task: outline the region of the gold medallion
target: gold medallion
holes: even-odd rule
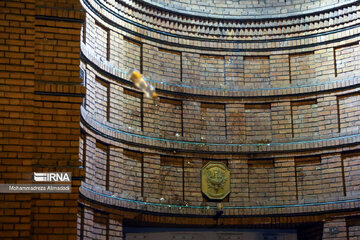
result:
[[[226,165],[220,162],[209,162],[201,169],[201,190],[209,199],[220,200],[224,199],[230,192],[230,172]]]

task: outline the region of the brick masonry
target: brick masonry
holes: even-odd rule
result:
[[[0,183],[32,183],[33,172],[72,172],[72,194],[0,194],[0,234],[2,239],[76,239],[77,228],[76,224],[78,205],[78,189],[84,173],[79,162],[80,108],[85,91],[79,74],[80,32],[84,16],[79,1],[1,1],[0,6],[0,57],[1,61],[0,74],[1,93],[0,98],[1,118],[1,138]],[[84,147],[87,143],[83,142],[80,146]]]
[[[256,19],[249,22],[222,20],[220,29],[218,20],[174,13],[132,2],[102,1],[102,11],[94,0],[85,1],[94,7],[92,11],[81,1],[51,1],[7,1],[0,3],[0,36],[1,132],[2,139],[0,167],[1,183],[31,183],[32,171],[71,171],[74,177],[72,194],[1,195],[0,222],[1,238],[9,239],[122,239],[123,218],[137,222],[215,225],[212,214],[207,208],[216,206],[200,193],[200,168],[208,161],[224,161],[230,170],[232,191],[224,201],[226,220],[220,219],[225,225],[242,226],[248,225],[281,224],[300,229],[307,236],[323,235],[319,239],[357,238],[360,224],[356,211],[350,211],[360,207],[354,203],[359,193],[359,161],[358,146],[359,120],[358,68],[359,52],[358,5],[351,4],[333,9],[335,1],[255,1],[242,3],[251,15],[261,7],[261,14],[293,14],[292,18],[273,20]],[[128,69],[137,69],[150,78],[160,94],[160,100],[148,100],[124,78]],[[216,9],[228,15],[238,10],[232,1],[215,1]],[[197,11],[207,9],[209,16],[218,14],[204,2],[190,5]],[[234,209],[235,206],[251,207],[272,206],[292,203],[298,207],[272,208]],[[135,22],[129,23],[113,16],[110,9]],[[311,229],[299,227],[314,222],[322,222]],[[185,209],[169,208],[169,204],[183,205]],[[321,205],[315,204],[335,201],[351,202]],[[193,217],[174,217],[168,213],[180,215],[185,213]],[[162,219],[146,211],[162,213]],[[263,217],[283,213],[285,217]],[[240,152],[230,144],[242,145]],[[78,189],[84,176],[80,199]],[[143,203],[163,204],[160,208]],[[178,7],[185,2],[170,1]],[[85,72],[81,80],[79,65]],[[305,15],[296,16],[299,11],[307,11]],[[149,29],[142,28],[132,23],[140,23]],[[315,205],[307,208],[302,203],[310,203]],[[134,204],[121,198],[140,202]],[[224,146],[206,145],[228,143]],[[252,217],[237,218],[240,214]],[[99,12],[103,19],[91,11]],[[199,207],[191,210],[187,205]],[[291,218],[293,212],[300,216]],[[78,60],[82,50],[82,61]]]
[[[110,6],[135,21],[142,18],[147,20],[140,23],[157,30],[171,29],[172,33],[195,37],[194,41],[163,36],[136,28],[143,34],[143,38],[134,35],[108,24],[88,12],[87,20],[103,24],[104,29],[109,29],[111,42],[104,53],[110,51],[110,61],[104,61],[91,50],[92,29],[87,25],[86,35],[89,39],[82,46],[88,79],[87,85],[89,100],[82,111],[84,119],[82,126],[91,146],[99,140],[109,145],[108,157],[101,157],[102,165],[111,164],[108,171],[109,189],[101,190],[101,184],[93,182],[95,172],[89,167],[82,193],[86,197],[99,199],[90,190],[104,194],[98,201],[113,205],[132,209],[179,214],[187,213],[209,216],[207,208],[215,205],[200,193],[200,169],[207,161],[218,161],[226,163],[231,173],[231,193],[223,202],[228,209],[224,214],[229,216],[244,215],[260,217],[262,224],[267,223],[263,216],[267,214],[299,214],[295,226],[305,239],[327,239],[337,235],[341,238],[346,230],[350,236],[356,236],[356,221],[344,214],[342,222],[334,221],[340,233],[328,233],[334,214],[333,210],[350,209],[350,205],[316,205],[326,202],[348,201],[356,198],[358,178],[356,172],[359,157],[357,140],[351,148],[346,139],[358,134],[359,128],[357,114],[358,90],[355,79],[359,70],[354,67],[358,61],[359,41],[355,36],[350,40],[327,43],[328,39],[341,39],[341,34],[317,38],[317,46],[307,47],[315,41],[309,38],[299,41],[268,44],[264,42],[232,43],[211,42],[212,36],[221,35],[226,40],[237,40],[241,37],[263,35],[270,39],[282,32],[295,37],[302,32],[311,33],[314,26],[327,26],[326,16],[320,14],[315,25],[302,19],[306,27],[294,25],[303,17],[295,17],[291,27],[268,28],[268,33],[255,30],[254,26],[265,21],[259,20],[229,36],[230,23],[224,22],[224,32],[211,28],[214,23],[205,19],[194,25],[188,23],[192,20],[184,17],[182,26],[175,24],[176,14],[168,21],[161,21],[143,13],[135,13],[136,18],[125,13],[116,2],[106,1],[104,6]],[[142,72],[157,89],[161,97],[157,100],[146,99],[126,81],[126,71],[134,68]],[[299,207],[257,209],[255,207],[294,204]],[[106,196],[146,202],[141,204],[123,202]],[[153,223],[161,220],[147,216],[137,222],[148,221]],[[135,9],[140,9],[150,14],[152,9],[133,4]],[[301,215],[310,213],[318,220],[307,220]],[[236,206],[250,206],[256,209],[232,209]],[[350,21],[355,20],[351,10],[345,17]],[[195,29],[202,33],[202,41],[196,38]],[[271,218],[273,224],[288,220]],[[175,217],[166,221],[179,223],[180,219]],[[103,83],[98,87],[97,82],[105,82],[107,90],[102,90]],[[102,116],[93,115],[96,109],[102,111]],[[167,19],[167,14],[159,10],[158,14]],[[163,204],[156,208],[146,203]],[[197,218],[183,218],[189,223]],[[340,21],[331,28],[339,29]],[[105,106],[97,107],[100,99]],[[182,205],[185,209],[178,208],[171,205]],[[229,146],[210,146],[224,143]],[[320,217],[323,210],[329,215]],[[190,205],[200,209],[186,209]],[[302,206],[310,202],[312,207]],[[309,228],[306,224],[311,222],[313,227]],[[84,206],[90,203],[83,199]],[[247,221],[256,221],[250,216]],[[96,223],[89,221],[89,227]],[[97,171],[106,171],[99,167]],[[231,144],[240,145],[232,148]]]

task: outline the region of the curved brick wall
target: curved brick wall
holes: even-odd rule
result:
[[[245,18],[281,15],[285,16],[296,13],[300,14],[306,12],[317,11],[338,5],[348,3],[353,1],[323,0],[312,0],[308,1],[304,0],[253,0],[243,1],[229,0],[231,1],[219,0],[214,1],[206,0],[187,0],[183,1],[177,0],[143,0],[143,2],[153,5],[165,8],[169,10],[188,14],[201,15],[205,17],[247,17]]]
[[[310,4],[299,1],[290,3],[269,1],[258,3],[266,13],[274,15],[285,5],[291,8],[292,18],[237,20],[218,21],[214,18],[183,15],[181,7],[178,2],[106,1],[82,0],[87,15],[82,32],[81,66],[87,91],[81,111],[80,159],[87,174],[80,189],[81,197],[78,220],[79,238],[122,237],[122,225],[132,221],[144,223],[189,224],[196,226],[201,217],[203,225],[211,225],[216,203],[207,201],[200,192],[200,168],[209,161],[222,161],[231,171],[231,194],[223,200],[225,225],[248,225],[236,216],[241,215],[255,224],[273,223],[297,229],[305,235],[311,237],[311,231],[303,224],[320,221],[320,238],[331,239],[328,234],[332,225],[345,228],[349,236],[355,236],[358,225],[355,210],[359,208],[359,143],[360,139],[359,94],[359,53],[358,4],[349,2],[315,1]],[[126,78],[126,71],[136,68],[156,87],[160,97],[157,101],[146,99]],[[167,12],[166,8],[180,6],[175,12]],[[161,220],[156,218],[158,213],[165,214]],[[249,1],[255,10],[258,5]],[[299,216],[289,220],[293,213]],[[226,12],[209,12],[213,14],[222,14]],[[280,216],[276,221],[273,215]]]

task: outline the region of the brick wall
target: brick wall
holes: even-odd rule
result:
[[[346,219],[346,223],[348,235],[349,239],[356,239],[360,237],[360,220],[358,216],[354,216],[356,217],[349,217]]]
[[[127,117],[123,119],[123,123],[127,125],[129,130],[142,130],[143,126],[142,102],[143,102],[141,93],[137,92],[127,89],[124,88],[123,93],[123,99],[124,105],[123,112],[122,114]]]
[[[310,52],[306,53],[290,55],[289,57],[290,80],[292,85],[304,85],[308,83],[313,82],[316,75],[316,65],[314,59],[315,59],[314,52]]]
[[[165,156],[160,156],[160,180],[159,185],[160,191],[160,195],[164,197],[166,203],[178,204],[182,204],[184,199],[184,189],[183,182],[184,176],[183,178],[184,172],[184,162],[183,158],[177,158]]]
[[[244,59],[244,76],[245,86],[248,88],[264,88],[269,87],[270,82],[269,63],[269,57],[267,56],[262,57],[254,56],[245,56]]]
[[[225,84],[229,86],[234,86],[238,87],[244,85],[244,57],[242,56],[225,56]]]
[[[346,95],[338,96],[337,100],[338,102],[339,127],[339,131],[344,132],[350,131],[348,132],[350,132],[355,130],[359,128],[360,124],[359,109],[360,111],[358,102],[360,98],[359,99],[360,94],[354,94],[350,95]]]
[[[0,167],[1,183],[32,183],[33,172],[72,172],[72,194],[0,194],[0,230],[2,239],[76,239],[76,220],[78,189],[83,172],[79,168],[81,164],[79,160],[80,108],[85,91],[84,87],[80,86],[81,80],[79,74],[80,32],[83,15],[80,11],[81,7],[79,1],[31,1],[1,1],[0,6],[1,29],[0,42],[0,80],[1,84],[0,107],[1,111],[0,120],[0,134],[2,139]]]
[[[127,193],[127,198],[135,199],[138,197],[142,197],[144,189],[143,184],[144,173],[143,160],[143,154],[139,152],[135,152],[127,149],[123,149],[123,157],[122,161],[123,165],[121,171],[119,175],[120,177],[124,178],[123,186],[124,186],[123,190]],[[112,180],[116,183],[118,182],[117,177]]]
[[[137,69],[145,74],[145,77],[162,82],[181,82],[205,86],[209,85],[227,89],[238,88],[263,88],[278,87],[299,86],[327,82],[334,76],[345,77],[355,71],[358,60],[358,41],[334,47],[330,46],[312,51],[304,50],[289,54],[278,53],[265,56],[249,56],[244,54],[228,55],[222,52],[218,55],[202,54],[201,51],[189,52],[185,49],[181,50],[169,47],[157,46],[143,43],[138,39],[126,36],[122,31],[110,30],[109,26],[88,16],[85,39],[88,46],[93,46],[94,53],[106,62],[106,57],[115,66],[124,71],[131,69]],[[99,38],[95,38],[98,32]]]
[[[103,61],[109,60],[110,54],[109,44],[110,42],[110,30],[104,26],[97,22],[95,22],[95,26],[94,33],[96,37],[95,38],[95,51],[96,55],[100,57]]]
[[[199,84],[200,74],[200,55],[198,54],[183,52],[182,55],[182,81],[185,83],[195,84]]]
[[[246,130],[245,132],[246,136],[246,140],[249,142],[265,143],[270,142],[272,137],[271,134],[271,108],[270,104],[245,104],[245,116]]]
[[[200,84],[205,85],[220,85],[220,84],[224,85],[225,83],[225,60],[223,56],[222,56],[200,55]]]
[[[249,171],[248,174],[248,185],[249,197],[254,205],[262,205],[266,202],[275,202],[276,193],[275,182],[275,176],[274,159],[249,159],[248,162]]]
[[[123,236],[122,231],[122,218],[121,216],[104,211],[100,211],[96,209],[85,206],[81,206],[79,211],[78,228],[84,230],[79,234],[78,239],[122,239]]]
[[[96,140],[95,148],[96,146],[94,159],[95,161],[95,167],[94,165],[95,171],[95,175],[91,177],[94,178],[95,184],[97,186],[103,189],[108,189],[108,172],[109,152],[109,146],[101,142],[97,141]]]
[[[110,88],[109,83],[102,80],[98,78],[95,78],[95,104],[96,108],[95,116],[99,118],[102,118],[108,120],[109,118],[109,107],[108,103],[109,99],[109,94]]]
[[[293,130],[292,130],[294,138],[295,137],[300,137],[313,136],[319,133],[318,128],[319,126],[317,108],[317,101],[315,100],[309,100],[307,101],[297,101],[291,102],[292,114],[292,121],[293,125],[292,126]]]
[[[147,45],[143,45],[143,71],[144,75],[150,78],[158,81],[161,80],[168,82],[177,82],[181,81],[181,52],[173,51],[168,50],[154,47]]]
[[[187,203],[197,205],[203,202],[200,187],[200,169],[207,161],[217,161],[226,159],[231,173],[231,192],[229,200],[231,204],[247,203],[254,204],[263,204],[288,203],[295,200],[304,200],[314,202],[345,196],[351,196],[359,194],[357,172],[357,167],[360,157],[357,153],[312,155],[298,157],[256,158],[237,156],[206,155],[208,158],[199,158],[195,156],[181,157],[175,152],[165,155],[158,153],[147,153],[125,149],[97,142],[93,155],[93,159],[87,157],[86,168],[87,173],[86,182],[103,189],[106,189],[106,181],[109,182],[109,190],[114,196],[137,200],[144,199],[155,202],[177,204]],[[88,135],[86,143],[89,150],[94,143]],[[110,161],[108,167],[106,163],[107,155]]]
[[[342,157],[344,172],[344,176],[343,174],[346,189],[345,191],[346,195],[356,195],[359,189],[359,184],[358,184],[360,179],[356,173],[357,172],[359,167],[357,166],[359,162],[359,154],[354,153],[350,153],[348,154],[343,154]]]
[[[336,61],[335,65],[336,69],[336,76],[348,75],[353,73],[358,70],[357,68],[357,64],[356,64],[359,60],[359,45],[360,44],[356,43],[354,44],[338,47],[334,49],[334,53]]]
[[[165,98],[161,98],[159,102],[159,110],[158,115],[159,113],[158,130],[160,131],[160,135],[163,136],[169,135],[178,136],[182,136],[183,134],[183,116],[182,102],[177,100],[169,99]]]
[[[257,20],[239,28],[238,22],[231,23],[224,20],[221,27],[213,28],[219,22],[206,19],[196,20],[190,16],[179,19],[176,13],[167,15],[162,11],[144,16],[154,10],[144,7],[141,13],[136,11],[143,5],[126,2],[135,10],[130,14],[126,12],[128,7],[114,1],[105,1],[106,6],[159,31],[155,32],[133,26],[129,27],[137,36],[127,32],[96,17],[88,22],[104,24],[103,29],[111,29],[102,41],[102,45],[110,39],[107,48],[99,55],[90,50],[95,45],[93,25],[87,24],[86,42],[83,46],[89,60],[84,60],[88,76],[88,95],[83,126],[86,137],[86,149],[93,148],[99,138],[109,145],[109,192],[113,198],[120,197],[154,203],[202,206],[214,206],[201,194],[200,169],[208,161],[226,161],[231,172],[231,194],[224,201],[224,206],[250,206],[313,203],[351,199],[358,193],[358,189],[347,181],[357,182],[356,172],[359,156],[339,146],[328,146],[321,140],[346,138],[358,130],[358,121],[354,115],[357,110],[356,78],[347,78],[356,71],[358,39],[336,42],[339,34],[325,34],[316,39],[308,39],[309,32],[323,34],[324,29],[338,29],[347,18],[350,25],[354,16],[352,12],[334,26],[333,20],[339,13],[312,15],[302,23],[303,17],[293,17],[290,26],[287,21]],[[144,74],[158,90],[159,100],[146,99],[131,85],[123,81],[125,76],[120,73],[134,67]],[[300,231],[308,238],[321,239],[322,229],[321,217],[315,214],[313,219],[302,220],[310,224]],[[242,4],[265,6],[282,6],[283,1],[249,1]],[[292,11],[304,8],[311,10],[313,4],[319,6],[325,2],[297,2]],[[97,169],[102,172],[104,167],[90,167],[85,181],[97,185],[93,181]],[[135,221],[159,222],[161,220],[138,214]],[[254,210],[253,214],[282,213],[272,209]],[[162,35],[160,31],[168,31],[172,33],[184,33],[184,38]],[[111,140],[88,128],[86,124],[88,120],[90,125],[110,136]],[[110,61],[96,61],[98,57],[108,54],[110,48]],[[226,146],[221,143],[242,144],[241,151],[236,151],[238,146]],[[272,40],[280,35],[287,40],[262,41],[265,37]],[[205,210],[195,209],[192,214],[208,214]],[[142,211],[153,210],[151,206],[141,204]],[[172,212],[172,208],[161,208],[153,211]],[[96,77],[109,84],[96,85]],[[273,151],[279,144],[286,151]],[[309,210],[299,207],[298,211],[307,214]],[[217,41],[216,36],[223,36],[226,41]],[[97,111],[109,119],[95,115]],[[245,42],[226,42],[233,39]],[[96,163],[90,156],[87,162]],[[127,23],[121,22],[122,27],[127,28]],[[317,227],[308,227],[315,221]],[[80,140],[82,151],[85,141]],[[93,118],[102,124],[92,123]],[[276,22],[280,27],[270,27]],[[193,36],[195,40],[189,40],[187,36]],[[271,218],[272,225],[278,221]],[[87,154],[94,154],[89,149]],[[92,218],[92,225],[97,226]],[[156,141],[162,142],[155,146]]]
[[[201,136],[205,139],[207,139],[209,135],[216,138],[216,140],[219,140],[226,139],[227,135],[225,111],[225,105],[223,104],[201,103]]]
[[[79,74],[79,62],[80,42],[93,49],[96,56],[101,58],[103,63],[112,62],[123,71],[132,68],[140,69],[155,80],[170,82],[181,82],[192,85],[214,85],[222,88],[223,81],[228,89],[242,87],[251,89],[277,87],[300,86],[324,81],[335,76],[340,79],[357,71],[358,53],[358,40],[331,45],[322,45],[320,49],[301,49],[296,51],[264,52],[266,57],[252,56],[250,52],[222,52],[212,53],[155,44],[143,43],[144,39],[131,37],[88,14],[80,36],[83,15],[79,1],[5,1],[1,2],[0,41],[0,82],[2,87],[0,113],[2,143],[0,164],[1,183],[31,182],[32,171],[71,171],[74,177],[72,194],[63,195],[47,194],[1,195],[0,228],[3,237],[10,239],[75,239],[77,229],[83,229],[82,238],[121,238],[121,217],[105,211],[98,211],[83,205],[77,217],[78,203],[78,189],[83,173],[80,166],[85,166],[87,175],[85,182],[107,188],[115,193],[134,199],[144,197],[156,203],[163,197],[163,191],[171,193],[172,199],[178,199],[177,193],[182,186],[184,200],[198,205],[203,201],[200,191],[199,170],[204,159],[227,159],[234,177],[233,192],[229,200],[232,205],[238,197],[247,198],[243,203],[254,204],[258,201],[268,202],[294,200],[294,186],[287,183],[295,180],[299,189],[308,196],[337,197],[344,195],[352,197],[358,194],[358,154],[352,153],[340,154],[341,148],[336,155],[320,154],[321,163],[303,164],[299,157],[274,158],[273,163],[253,163],[254,159],[250,157],[250,165],[246,165],[247,158],[223,156],[215,156],[211,154],[178,156],[175,152],[152,152],[145,148],[137,149],[136,154],[129,154],[133,146],[121,145],[92,133],[83,125],[83,132],[79,142],[80,105],[85,92]],[[174,100],[170,103],[163,100],[158,107],[149,100],[144,100],[141,94],[130,89],[125,89],[117,80],[99,73],[89,64],[82,62],[87,78],[86,84],[87,92],[85,106],[86,111],[93,113],[95,118],[116,128],[127,127],[130,134],[135,131],[156,136],[160,124],[164,137],[176,134],[182,128],[184,140],[202,140],[200,136],[206,135],[206,141],[223,141],[225,137],[233,141],[249,143],[261,141],[267,143],[274,139],[284,141],[289,140],[289,128],[294,138],[311,139],[319,135],[343,136],[358,129],[357,106],[358,94],[342,93],[342,85],[336,86],[329,99],[316,92],[310,97],[303,95],[305,102],[317,100],[308,104],[297,104],[301,100],[285,95],[282,99],[272,98],[257,95],[258,99],[250,98],[214,98],[213,104],[220,107],[209,107],[196,91],[192,97],[173,96],[170,90],[165,97]],[[286,13],[336,3],[330,1],[299,2],[291,9],[284,8]],[[245,3],[255,7],[274,6],[270,13],[278,13],[276,5],[280,6],[285,3],[281,1],[249,1]],[[161,180],[162,173],[166,172],[168,167],[174,187],[170,189]],[[355,235],[358,224],[347,225],[349,234]],[[310,189],[310,182],[318,182],[325,190]],[[321,103],[328,102],[333,103],[337,97],[337,111]],[[179,176],[182,169],[176,164],[179,158],[184,158],[183,177]],[[303,185],[299,185],[299,173],[304,173]],[[202,46],[215,47],[219,44],[204,42]],[[212,29],[209,34],[222,34],[219,29]],[[335,221],[335,226],[345,226],[342,221]],[[262,29],[257,28],[257,35],[265,34]],[[254,14],[253,9],[246,7],[248,14]],[[261,111],[253,107],[254,103],[261,106]],[[217,2],[216,8],[224,7],[221,2]],[[241,34],[253,34],[245,29]],[[176,185],[182,177],[183,185]],[[231,12],[237,10],[231,4]],[[203,122],[202,117],[211,120]],[[324,92],[320,87],[315,91]],[[260,180],[259,173],[265,174]],[[166,114],[173,116],[170,120]],[[180,108],[183,112],[180,118]]]
[[[328,6],[339,2],[332,0],[321,1],[317,0],[308,1],[302,0],[292,0],[288,1],[282,0],[246,0],[241,2],[241,5],[238,1],[232,0],[229,1],[219,0],[212,2],[198,0],[194,1],[186,0],[182,1],[178,0],[173,1],[167,0],[154,0],[154,2],[169,9],[174,9],[189,12],[193,14],[202,14],[205,16],[213,15],[218,16],[249,16],[274,15],[298,12],[314,9],[324,6]],[[258,11],[260,7],[262,11]]]
[[[312,156],[308,157],[301,157],[295,158],[296,170],[296,175],[297,199],[308,199],[315,198],[316,196],[321,194],[323,190],[322,185],[323,187],[323,180],[322,171],[321,156]]]
[[[120,48],[120,50],[122,54],[122,60],[125,67],[125,68],[132,69],[142,70],[142,64],[141,60],[142,56],[142,44],[131,39],[125,38],[124,37],[122,44],[122,48]]]
[[[226,122],[227,138],[231,141],[239,141],[237,140],[244,141],[245,139],[246,124],[245,117],[245,113],[244,104],[238,104],[235,103],[231,104],[226,104]]]
[[[349,133],[358,131],[357,103],[359,94],[353,93],[344,94],[332,93],[327,93],[315,97],[289,98],[278,99],[274,97],[268,99],[266,104],[264,97],[256,101],[248,99],[217,100],[212,103],[184,99],[178,96],[169,97],[165,96],[156,101],[144,98],[138,90],[124,87],[113,78],[105,77],[93,69],[89,67],[86,84],[88,88],[85,106],[90,113],[94,113],[97,119],[106,119],[110,122],[131,131],[158,134],[162,137],[166,136],[182,136],[192,139],[205,139],[209,141],[218,141],[215,139],[227,139],[238,142],[250,141],[255,142],[263,141],[267,142],[286,141],[290,139],[313,139],[319,136],[335,136],[339,133]],[[213,130],[217,134],[208,134]]]

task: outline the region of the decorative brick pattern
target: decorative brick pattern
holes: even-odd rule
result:
[[[245,16],[249,17],[251,16],[276,15],[290,13],[295,13],[319,8],[338,3],[336,0],[329,0],[323,1],[317,0],[308,1],[302,0],[292,0],[288,1],[284,0],[248,0],[240,2],[233,0],[227,1],[221,0],[217,0],[213,2],[203,1],[197,0],[193,1],[187,0],[182,1],[178,0],[173,1],[169,0],[158,0],[148,1],[146,2],[155,3],[166,8],[177,11],[182,11],[194,14],[201,14],[207,16],[227,17],[228,16],[232,17],[237,16]]]

